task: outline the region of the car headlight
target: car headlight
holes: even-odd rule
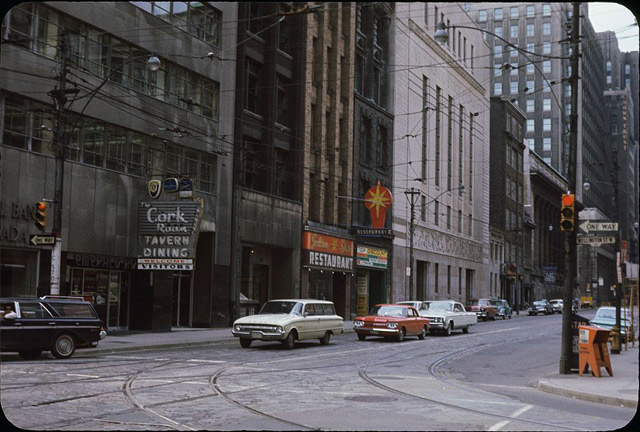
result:
[[[398,323],[394,322],[390,322],[386,323],[387,328],[392,329],[397,329],[398,325]]]
[[[235,331],[238,332],[240,331],[240,327],[239,325],[235,325],[234,328]]]
[[[364,325],[364,322],[360,320],[355,320],[354,322],[354,326],[356,327],[360,327]]]

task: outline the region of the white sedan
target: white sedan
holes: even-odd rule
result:
[[[318,339],[323,346],[329,343],[331,335],[344,333],[344,323],[343,318],[337,315],[333,303],[329,301],[313,300],[284,299],[282,300],[273,300],[266,302],[258,314],[240,318],[235,321],[232,328],[232,334],[240,339],[240,345],[244,348],[248,348],[254,340],[271,341],[280,341],[288,349],[293,348],[297,340]]]
[[[463,333],[468,333],[471,326],[477,324],[477,315],[473,312],[467,312],[463,305],[459,302],[451,300],[444,300],[442,301],[427,301],[428,309],[425,315],[429,320],[430,332],[437,331],[441,331],[449,335],[454,330],[461,329]]]

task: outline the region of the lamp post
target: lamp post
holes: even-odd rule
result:
[[[54,108],[53,143],[55,158],[55,172],[53,220],[52,233],[56,240],[51,255],[50,294],[55,295],[60,295],[60,275],[62,248],[61,232],[62,228],[62,214],[64,171],[65,152],[66,146],[62,122],[65,114],[67,99],[67,94],[77,93],[77,89],[66,89],[67,79],[68,53],[67,46],[67,36],[64,32],[61,39],[61,70],[58,76],[58,87],[49,93],[53,100]],[[93,91],[79,114],[81,116],[93,98],[97,95],[99,91],[121,67],[133,61],[148,56],[141,56],[128,59],[113,69]],[[154,54],[147,60],[147,67],[152,71],[157,71],[160,67],[160,61]]]
[[[567,79],[571,86],[570,142],[569,149],[568,178],[569,188],[576,188],[577,151],[578,139],[578,82],[580,30],[580,6],[579,2],[574,2],[572,11],[571,34],[570,41],[572,48],[570,59],[571,67],[571,76]],[[571,331],[571,305],[574,287],[575,270],[577,259],[576,234],[574,230],[565,233],[566,284],[563,299],[562,339],[560,360],[559,364],[560,374],[570,374],[573,341]],[[527,54],[543,57],[549,57],[530,52],[518,47],[501,37],[486,30],[475,27],[465,26],[452,26],[450,27],[465,28],[480,31],[494,36],[515,49],[531,61]],[[447,27],[442,21],[437,27],[434,38],[439,43],[446,43],[448,39]],[[536,69],[541,73],[536,63],[532,62]],[[546,77],[542,73],[542,77],[546,80]]]
[[[414,251],[415,214],[415,205],[417,200],[422,194],[421,190],[412,187],[404,192],[410,204],[410,211],[409,244],[410,255],[409,258],[409,265],[407,268],[407,275],[409,278],[409,298],[414,300],[413,273]],[[464,196],[466,190],[464,185],[459,187],[446,190],[442,192],[430,201],[425,204],[425,208],[432,203],[438,200],[444,194],[452,191],[459,190],[461,196]]]

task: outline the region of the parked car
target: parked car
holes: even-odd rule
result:
[[[297,341],[303,340],[318,339],[322,345],[328,344],[332,335],[343,333],[344,319],[337,315],[333,303],[329,301],[309,299],[305,300],[295,299],[270,300],[264,304],[259,313],[237,319],[234,323],[232,329],[232,334],[239,338],[240,344],[243,348],[248,348],[254,340],[269,341],[279,341],[288,349],[292,349]]]
[[[545,315],[549,314],[553,314],[553,308],[546,298],[542,300],[534,301],[532,305],[527,308],[528,315],[537,315],[541,313],[545,314]]]
[[[612,306],[605,306],[597,309],[595,316],[590,322],[590,324],[610,331],[616,322],[616,308]],[[638,325],[637,318],[633,324],[633,329],[631,323],[631,316],[629,308],[620,308],[620,341],[624,343],[627,341],[627,335],[629,335],[629,343],[632,338],[638,337]],[[633,336],[629,333],[633,331]]]
[[[553,299],[548,302],[551,304],[554,313],[556,313],[556,312],[561,314],[563,311],[563,300],[561,299]]]
[[[96,347],[99,341],[106,337],[106,332],[102,323],[91,303],[80,299],[68,298],[44,298],[0,298],[0,305],[3,312],[0,316],[0,351],[5,352],[17,352],[23,359],[34,359],[39,357],[43,351],[48,350],[57,358],[62,359],[70,358],[77,348],[90,347]]]
[[[443,332],[447,335],[451,334],[452,330],[460,329],[464,333],[468,333],[470,327],[477,323],[477,315],[473,312],[467,312],[462,304],[456,301],[450,300],[442,301],[429,301],[426,316],[429,320],[430,332],[438,331]]]
[[[492,300],[489,298],[482,298],[478,299],[470,299],[468,302],[467,310],[476,313],[478,319],[482,319],[483,321],[487,321],[488,319],[495,320],[497,313],[497,308],[492,304]]]
[[[512,309],[507,301],[503,299],[498,299],[500,300],[495,301],[495,305],[497,308],[497,316],[502,317],[502,319],[506,319],[507,318],[511,319],[512,315]]]
[[[381,336],[387,338],[393,338],[401,342],[405,337],[415,335],[420,339],[424,339],[429,328],[429,319],[420,316],[417,309],[411,306],[396,304],[380,304],[373,307],[369,315],[365,316],[359,316],[354,319],[354,328],[359,340],[363,341],[368,336]]]
[[[420,316],[427,316],[427,311],[429,307],[429,302],[423,301],[403,301],[396,304],[407,305],[414,307],[418,312]]]

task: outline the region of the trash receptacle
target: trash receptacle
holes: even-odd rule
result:
[[[605,367],[609,375],[613,377],[613,374],[607,345],[610,331],[593,326],[579,326],[579,375],[582,376],[586,365],[590,367],[594,376],[601,377],[601,367]]]

